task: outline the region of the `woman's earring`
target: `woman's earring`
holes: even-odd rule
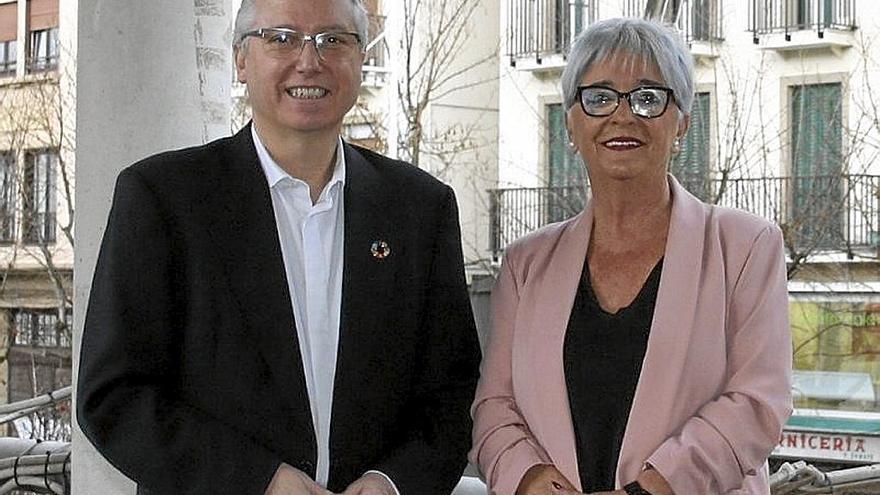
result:
[[[681,142],[680,138],[676,138],[673,143],[672,148],[672,153],[674,154],[678,154],[681,150]]]
[[[568,145],[571,151],[571,152],[576,153],[578,152],[578,150],[577,146],[573,141],[569,141]]]

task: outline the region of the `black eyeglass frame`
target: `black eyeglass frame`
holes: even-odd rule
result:
[[[626,99],[633,114],[639,117],[647,119],[659,118],[664,115],[669,105],[670,101],[675,101],[676,106],[678,106],[677,100],[675,100],[674,90],[670,88],[662,86],[639,86],[627,92],[620,92],[608,86],[602,85],[587,85],[583,86],[578,86],[576,96],[582,110],[587,115],[593,117],[604,117],[609,116],[616,112],[619,106],[621,98]],[[660,90],[666,93],[667,97],[664,107],[657,115],[651,116],[642,115],[636,112],[631,97],[633,93],[647,89],[656,90]],[[602,89],[607,90],[615,94],[617,98],[614,106],[608,113],[600,114],[590,113],[585,106],[582,94],[589,89]]]
[[[350,35],[354,37],[360,50],[363,52],[364,44],[359,33],[344,31],[327,31],[313,34],[309,34],[289,28],[281,27],[269,27],[267,28],[260,28],[246,32],[241,35],[240,42],[244,42],[247,37],[258,37],[265,40],[269,36],[279,34],[284,34],[302,36],[302,41],[300,45],[300,53],[304,50],[307,42],[312,42],[319,56],[323,59],[323,52],[318,46],[318,38],[327,35]]]

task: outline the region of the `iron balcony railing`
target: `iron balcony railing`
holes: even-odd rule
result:
[[[13,208],[0,205],[0,244],[9,244],[15,242],[15,213]]]
[[[385,67],[386,63],[385,21],[387,17],[376,15],[369,15],[369,30],[367,50],[364,63],[365,66],[376,67]]]
[[[16,71],[16,59],[10,60],[0,60],[0,77],[14,76]]]
[[[530,58],[540,64],[545,57],[557,54],[566,54],[574,37],[587,26],[598,19],[598,2],[594,0],[509,0],[507,4],[507,17],[509,24],[507,46],[511,64],[515,66],[517,59]]]
[[[28,212],[23,219],[23,242],[30,244],[50,244],[56,242],[56,216],[54,212]]]
[[[509,24],[507,46],[511,65],[515,65],[519,59],[530,59],[539,64],[550,55],[566,55],[574,38],[585,28],[600,19],[599,0],[507,0],[507,17]],[[722,11],[722,0],[677,0],[647,5],[644,0],[625,0],[621,5],[623,16],[659,18],[676,24],[688,43],[718,41],[723,39],[721,15]]]
[[[753,34],[753,39],[757,44],[759,35],[774,33],[782,33],[790,40],[790,32],[810,30],[816,31],[821,39],[826,29],[849,30],[856,29],[856,0],[751,0],[749,16],[750,30]]]
[[[623,0],[623,15],[627,17],[641,17],[659,20],[667,23],[674,24],[689,45],[695,42],[711,42],[724,40],[724,34],[722,30],[721,15],[723,8],[722,0]]]
[[[754,213],[780,225],[786,233],[789,248],[801,253],[840,251],[850,253],[857,249],[880,247],[880,175],[837,175],[827,176],[727,179],[685,183],[685,187],[704,201],[740,209]],[[494,189],[489,191],[490,207],[490,249],[496,260],[510,242],[546,224],[566,219],[581,211],[589,191],[589,187],[541,187],[533,188]]]
[[[36,57],[29,60],[27,66],[28,72],[33,73],[52,71],[57,69],[59,57],[57,55],[51,55]]]
[[[14,39],[7,41],[0,41],[0,77],[15,76],[17,61],[17,43]]]
[[[655,19],[675,25],[689,45],[695,42],[714,42],[723,40],[722,19],[723,5],[722,0],[623,0],[623,15],[629,17],[639,17]]]
[[[689,45],[695,42],[715,42],[724,40],[722,19],[723,5],[722,0],[685,0],[682,4],[676,23]]]
[[[362,73],[362,81],[370,85],[381,86],[387,84],[390,70],[386,65],[387,51],[388,51],[386,38],[385,27],[386,16],[370,15],[368,40]]]

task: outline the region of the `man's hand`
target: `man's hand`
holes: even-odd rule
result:
[[[516,495],[582,495],[574,487],[556,467],[552,465],[535,465],[528,470],[521,481],[516,491]]]
[[[276,471],[269,485],[266,490],[265,495],[331,495],[333,493],[321,487],[304,473],[286,464],[281,464]]]
[[[344,491],[342,495],[396,495],[396,491],[384,476],[376,473],[366,473],[360,478],[356,480]]]

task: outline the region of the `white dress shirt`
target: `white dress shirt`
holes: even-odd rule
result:
[[[257,154],[269,185],[295,321],[317,444],[317,461],[315,481],[323,487],[327,486],[329,474],[329,439],[340,324],[344,243],[344,188],[346,169],[342,139],[338,141],[333,174],[321,193],[316,203],[312,204],[309,184],[291,176],[276,163],[252,126],[251,131]],[[384,477],[399,495],[396,485],[384,472],[369,470]]]
[[[326,488],[329,474],[329,434],[338,344],[341,301],[344,234],[344,211],[343,202],[345,175],[345,162],[341,138],[338,143],[333,174],[321,193],[316,203],[312,204],[309,184],[291,176],[275,162],[252,126],[253,138],[258,156],[269,185],[295,321],[317,443],[316,482]]]

